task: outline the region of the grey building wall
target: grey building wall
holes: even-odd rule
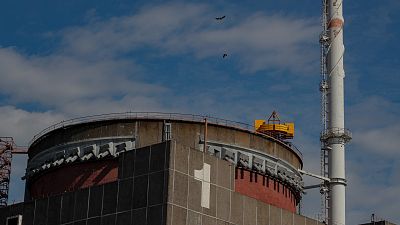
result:
[[[42,151],[49,148],[72,142],[78,142],[93,139],[116,137],[136,138],[136,147],[139,148],[159,143],[163,141],[163,134],[164,120],[151,119],[131,120],[124,120],[120,120],[100,121],[73,125],[54,130],[44,135],[35,141],[29,148],[29,157],[31,158]],[[221,125],[208,124],[208,139],[221,142],[261,151],[284,160],[297,168],[302,168],[302,161],[297,153],[293,152],[291,148],[282,142],[271,137],[249,131]],[[167,121],[172,123],[172,139],[184,145],[198,149],[199,141],[204,135],[204,123],[177,120]]]
[[[13,205],[0,209],[0,224],[4,224],[7,217],[19,214],[23,215],[23,225],[30,225],[171,225],[303,225],[319,225],[319,222],[261,202],[234,192],[235,169],[234,165],[179,142],[171,141],[145,147],[123,153],[119,157],[118,181],[89,188],[28,202]],[[209,181],[205,177],[199,178],[199,171],[205,168],[205,164],[210,165]],[[204,198],[202,207],[202,195],[206,188],[202,185],[209,186],[208,206],[204,207]]]
[[[171,143],[168,189],[167,214],[167,225],[274,225],[322,225],[323,223],[317,221],[300,215],[294,214],[289,211],[272,206],[240,194],[234,191],[235,169],[234,165],[210,155],[178,142]],[[210,178],[208,182],[195,176],[195,170],[204,170],[206,164],[210,166]],[[202,207],[202,194],[209,195],[209,203],[208,207]],[[210,186],[209,192],[203,194],[202,190],[203,182]]]

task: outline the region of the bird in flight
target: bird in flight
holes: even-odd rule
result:
[[[222,20],[227,16],[224,15],[224,16],[214,18],[217,20]],[[225,53],[222,55],[222,58],[226,58],[228,55],[229,54]]]

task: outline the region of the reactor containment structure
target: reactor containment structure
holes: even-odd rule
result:
[[[272,121],[254,123],[256,127],[240,123],[208,117],[180,114],[148,113],[121,113],[86,117],[61,122],[44,130],[33,139],[28,150],[29,157],[25,176],[26,184],[25,201],[0,209],[0,224],[48,225],[87,224],[120,225],[124,224],[151,225],[218,225],[222,224],[241,225],[259,225],[263,224],[290,225],[322,224],[321,222],[299,215],[299,204],[302,198],[303,186],[302,177],[298,170],[303,168],[302,154],[291,143],[277,137],[285,134],[290,136],[294,134],[293,126],[274,121],[275,126],[269,126]]]

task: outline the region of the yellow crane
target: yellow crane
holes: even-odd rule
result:
[[[293,139],[294,135],[294,123],[281,123],[280,119],[277,112],[273,111],[271,115],[268,119],[267,121],[263,120],[255,120],[254,123],[254,127],[256,131],[256,132],[263,133],[281,140],[292,139]]]

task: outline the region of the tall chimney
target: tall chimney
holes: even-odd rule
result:
[[[328,170],[328,175],[330,179],[329,186],[329,194],[328,225],[345,225],[345,191],[346,187],[345,166],[345,143],[350,140],[350,133],[345,129],[344,122],[344,79],[345,75],[343,63],[343,58],[345,49],[343,42],[343,30],[344,22],[342,4],[344,0],[327,0],[327,11],[328,15],[327,22],[327,31],[329,47],[328,47],[326,64],[327,72],[328,89],[327,96],[328,115],[327,120],[327,130],[323,131],[328,151],[328,159],[329,163]]]

